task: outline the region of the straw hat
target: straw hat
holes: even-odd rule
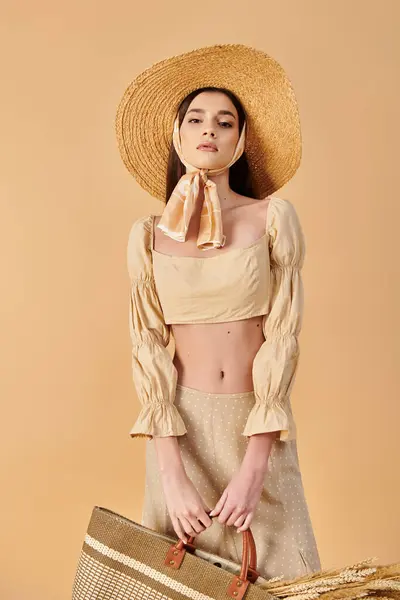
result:
[[[278,62],[264,52],[242,44],[219,44],[200,48],[157,62],[138,75],[127,88],[119,104],[115,122],[118,145],[124,164],[140,185],[153,196],[165,202],[167,166],[173,131],[173,125],[180,103],[190,92],[205,86],[225,87],[233,92],[241,102],[246,112],[246,135],[245,152],[253,179],[256,198],[260,199],[272,194],[293,177],[300,163],[301,155],[301,133],[298,107],[292,86],[285,72]]]

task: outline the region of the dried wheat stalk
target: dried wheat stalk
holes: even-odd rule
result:
[[[376,556],[351,565],[337,569],[323,570],[293,579],[284,581],[278,576],[260,584],[259,587],[269,592],[273,598],[296,600],[312,600],[316,599],[327,600],[354,600],[359,598],[387,600],[400,600],[400,562],[387,565],[369,566],[372,561],[377,560]]]

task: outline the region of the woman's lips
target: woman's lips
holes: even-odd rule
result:
[[[199,146],[197,149],[202,151],[217,152],[217,149],[215,149],[211,147],[203,146]]]

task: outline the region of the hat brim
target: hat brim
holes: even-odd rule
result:
[[[262,51],[242,44],[225,44],[204,47],[157,62],[137,76],[127,88],[118,106],[115,124],[119,150],[125,166],[143,188],[155,197],[165,202],[167,165],[172,138],[174,120],[180,103],[190,92],[205,86],[223,87],[232,91],[242,103],[247,116],[245,151],[254,184],[256,198],[263,198],[274,193],[293,177],[300,163],[302,150],[300,121],[298,107],[293,88],[284,70],[276,60]]]

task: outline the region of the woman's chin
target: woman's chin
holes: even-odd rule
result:
[[[216,158],[214,155],[218,153],[209,152],[203,152],[207,156],[201,157],[196,157],[196,160],[190,163],[194,166],[199,169],[206,169],[204,168],[212,169],[219,168],[222,166],[220,162],[220,157]]]

